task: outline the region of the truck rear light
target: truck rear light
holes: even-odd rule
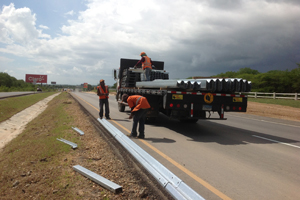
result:
[[[180,104],[177,104],[177,108],[180,108]]]
[[[236,107],[233,107],[233,110],[236,110]]]
[[[230,106],[226,106],[226,110],[230,110]]]
[[[171,102],[169,106],[172,107],[173,107],[173,104]]]
[[[239,109],[240,112],[242,109],[242,107],[237,108]]]
[[[184,104],[183,107],[186,108],[187,108],[187,104]]]

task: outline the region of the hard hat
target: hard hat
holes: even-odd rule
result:
[[[104,82],[103,78],[102,80],[101,78],[100,82]]]
[[[141,56],[145,55],[146,57],[146,53],[145,52],[141,52],[140,55]]]

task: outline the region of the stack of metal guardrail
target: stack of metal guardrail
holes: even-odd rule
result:
[[[244,79],[238,78],[210,78],[206,79],[191,79],[169,80],[157,80],[140,82],[136,82],[136,87],[143,88],[173,88],[188,89],[206,92],[231,92],[229,93],[236,92],[250,92],[251,90],[251,81],[248,81]]]

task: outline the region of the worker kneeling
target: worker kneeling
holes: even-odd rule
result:
[[[137,126],[139,123],[139,133],[138,138],[139,138],[143,139],[145,136],[145,132],[144,134],[145,129],[145,125],[146,117],[147,112],[150,107],[150,106],[146,98],[142,96],[138,95],[136,95],[128,96],[127,94],[123,94],[122,97],[122,101],[126,103],[128,103],[128,105],[131,109],[131,113],[129,117],[129,119],[132,119],[133,117],[133,123],[132,130],[130,135],[127,136],[132,137],[137,137]]]

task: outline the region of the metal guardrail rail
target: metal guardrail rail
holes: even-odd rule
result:
[[[72,129],[79,133],[81,136],[84,135],[84,132],[79,129],[76,127],[72,127]]]
[[[65,143],[69,145],[74,149],[78,148],[77,147],[77,144],[74,143],[69,141],[62,138],[59,139],[58,137],[57,140],[58,140]]]
[[[197,193],[170,171],[135,143],[105,119],[99,119],[98,117],[98,121],[119,141],[122,146],[128,150],[147,171],[167,190],[175,199],[184,200],[204,200],[204,198]]]
[[[122,192],[122,187],[119,185],[97,174],[79,165],[75,165],[74,167],[73,165],[73,169],[81,174],[97,183],[103,187],[115,193],[119,193]]]

